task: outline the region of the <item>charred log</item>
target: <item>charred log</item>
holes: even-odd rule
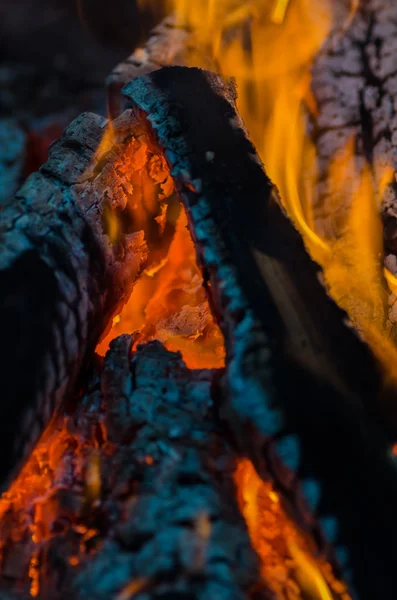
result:
[[[2,250],[0,264],[2,354],[1,359],[2,399],[0,417],[1,454],[0,481],[3,486],[33,446],[61,400],[71,399],[80,387],[79,375],[112,318],[129,296],[135,279],[146,261],[151,242],[166,231],[164,216],[167,205],[156,200],[168,197],[172,192],[172,184],[162,156],[156,157],[147,144],[147,135],[139,135],[137,124],[128,113],[117,120],[106,134],[107,120],[92,114],[82,115],[66,129],[61,139],[51,147],[49,159],[40,172],[32,175],[18,192],[16,202],[8,204],[0,213],[0,235]],[[134,194],[134,206],[140,202],[139,211],[129,207]]]
[[[378,366],[369,349],[346,323],[346,316],[327,295],[317,266],[311,260],[300,237],[280,206],[275,190],[266,175],[235,108],[235,89],[216,76],[199,70],[174,67],[161,70],[132,82],[124,90],[147,119],[165,153],[189,217],[191,230],[208,286],[208,292],[225,337],[227,360],[225,384],[228,418],[244,450],[251,456],[261,474],[273,477],[276,485],[291,508],[311,529],[315,526],[299,504],[299,492],[303,490],[312,511],[320,521],[326,538],[335,545],[345,575],[355,585],[361,599],[380,597],[392,599],[396,584],[393,565],[397,554],[397,526],[393,507],[397,499],[396,471],[387,441],[376,422],[382,409],[383,380]],[[395,411],[389,424],[384,414],[383,425],[395,431]],[[293,477],[283,475],[283,465],[295,472]]]
[[[251,546],[244,521],[238,509],[233,479],[236,455],[216,424],[211,390],[213,375],[212,371],[188,371],[179,354],[167,352],[158,341],[140,347],[131,357],[132,336],[122,336],[113,342],[104,364],[93,377],[87,394],[65,424],[60,420],[38,452],[42,471],[52,470],[59,436],[67,445],[52,477],[52,483],[20,519],[16,498],[2,519],[3,561],[3,578],[14,546],[29,550],[30,531],[35,531],[37,576],[36,589],[42,599],[73,598],[105,599],[194,598],[245,598],[256,590],[257,598],[273,598],[259,583],[258,560]],[[27,567],[16,576],[17,585],[30,586]],[[20,523],[20,543],[8,539],[7,532],[15,531],[13,524]]]
[[[138,48],[122,62],[115,67],[107,79],[107,91],[109,112],[114,118],[119,115],[126,103],[126,98],[122,94],[122,89],[125,84],[139,76],[144,75],[171,64],[187,65],[186,58],[194,46],[192,32],[187,28],[177,24],[175,17],[171,16],[166,18],[154,28],[144,48]]]
[[[107,96],[110,115],[117,117],[127,105],[126,98],[122,93],[123,86],[137,77],[148,74],[163,67],[174,65],[183,66],[199,66],[206,69],[217,70],[214,60],[210,58],[211,53],[202,50],[202,42],[190,27],[178,21],[175,14],[167,17],[153,29],[144,47],[138,48],[122,62],[115,67],[107,79]]]
[[[383,223],[385,254],[385,266],[395,275],[397,271],[397,247],[395,241],[397,233],[397,191],[395,179],[396,163],[396,126],[395,99],[397,63],[395,51],[397,26],[395,16],[397,4],[393,1],[371,0],[367,2],[361,2],[355,15],[347,30],[334,29],[325,43],[314,64],[312,86],[318,108],[318,114],[312,116],[312,134],[317,146],[319,177],[313,209],[314,225],[325,238],[333,237],[351,208],[347,198],[341,198],[329,177],[329,171],[336,156],[351,142],[354,149],[346,159],[346,173],[356,164],[355,171],[368,165],[373,175],[376,189],[380,191],[380,201]],[[395,296],[390,303],[388,318],[391,333],[394,338],[397,323]],[[393,171],[386,186],[382,186],[386,166]]]

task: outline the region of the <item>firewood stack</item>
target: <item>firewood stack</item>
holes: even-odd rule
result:
[[[397,472],[390,444],[397,434],[397,390],[393,381],[385,381],[380,364],[327,292],[319,266],[312,261],[298,232],[283,209],[237,111],[235,85],[215,73],[188,66],[164,66],[177,61],[189,65],[195,60],[189,32],[163,23],[140,62],[133,58],[114,71],[109,84],[112,122],[87,113],[73,122],[50,150],[49,161],[24,184],[13,203],[0,213],[2,300],[2,331],[7,333],[3,358],[2,452],[1,478],[5,488],[16,472],[19,476],[0,500],[1,598],[149,600],[153,598],[241,599],[393,599],[395,587]],[[181,356],[155,340],[137,346],[134,331],[115,339],[104,361],[93,353],[132,292],[143,269],[162,268],[173,235],[180,202],[185,209],[211,311],[224,337],[226,356],[224,369],[188,369]],[[286,522],[294,522],[304,548],[295,552],[285,537],[269,542],[290,564],[277,585],[268,576],[241,503],[237,464],[251,463],[259,480],[279,502]],[[358,12],[351,31],[373,28],[374,10]],[[178,38],[170,58],[154,51],[167,46],[167,34]],[[44,431],[22,472],[19,465]],[[298,573],[303,564],[309,565],[302,580]]]

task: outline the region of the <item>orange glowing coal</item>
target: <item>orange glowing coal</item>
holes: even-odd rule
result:
[[[101,354],[105,353],[111,340],[124,332],[137,333],[135,347],[140,343],[155,339],[160,340],[170,351],[180,351],[188,367],[193,368],[218,368],[224,365],[224,344],[222,335],[213,318],[206,296],[201,273],[197,265],[195,249],[187,227],[186,213],[182,212],[177,220],[175,234],[166,257],[159,264],[147,268],[135,287],[130,299],[119,316],[115,318],[112,329],[96,350]]]

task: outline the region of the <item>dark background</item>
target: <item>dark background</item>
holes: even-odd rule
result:
[[[163,16],[160,11],[138,8],[136,0],[0,0],[0,207],[13,200],[15,192],[25,178],[33,171],[37,170],[46,160],[48,147],[52,141],[60,136],[64,127],[83,111],[91,111],[106,115],[106,104],[105,79],[116,64],[126,57],[138,46],[144,44],[150,30]]]
[[[12,84],[15,94],[2,93],[0,97],[0,114],[16,114],[24,108],[28,112],[34,111],[44,114],[49,111],[48,98],[56,104],[64,106],[71,99],[58,97],[52,88],[57,84],[66,95],[100,87],[112,67],[145,40],[150,29],[162,16],[147,10],[138,9],[136,0],[0,0],[0,86],[4,89],[5,83]],[[17,82],[30,88],[26,94],[15,95]]]

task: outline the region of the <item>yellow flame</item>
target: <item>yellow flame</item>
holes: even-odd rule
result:
[[[328,184],[332,191],[335,230],[331,236],[319,232],[312,210],[318,174],[316,150],[307,133],[306,115],[308,110],[315,114],[316,106],[310,90],[312,62],[328,34],[334,19],[333,3],[325,0],[314,3],[307,0],[273,1],[251,0],[242,5],[232,0],[223,0],[215,4],[209,0],[202,0],[193,3],[186,0],[176,0],[172,5],[181,21],[189,24],[198,34],[203,51],[212,54],[221,73],[236,78],[239,92],[238,106],[270,177],[278,187],[285,208],[304,238],[307,247],[313,257],[323,268],[331,294],[348,313],[351,320],[372,347],[389,377],[394,377],[397,354],[394,345],[387,337],[386,326],[388,285],[393,292],[396,288],[397,278],[382,269],[382,227],[379,215],[379,206],[385,190],[394,176],[392,166],[386,163],[374,165],[372,172],[368,165],[358,164],[354,157],[354,139],[349,140],[330,166]],[[345,17],[344,28],[353,19],[358,7],[356,0],[352,0]],[[282,25],[273,23],[275,13]]]
[[[284,20],[287,9],[288,8],[289,0],[278,0],[272,14],[272,21],[277,24],[282,24]]]
[[[344,599],[349,600],[345,586],[333,578],[323,558],[314,558],[312,545],[305,535],[296,528],[283,510],[278,495],[274,490],[269,482],[262,481],[257,474],[251,462],[247,459],[240,459],[235,474],[240,508],[245,518],[253,545],[262,561],[261,566],[261,574],[265,582],[273,591],[276,596],[282,598],[286,597],[282,582],[294,578],[299,584],[302,594],[297,593],[295,597],[304,597],[311,600],[332,600],[331,590],[345,593]]]
[[[89,457],[87,462],[87,466],[85,480],[85,497],[88,503],[92,503],[99,499],[101,494],[102,481],[101,478],[101,462],[100,453],[94,450]]]
[[[109,119],[104,129],[104,132],[100,142],[96,150],[95,156],[98,157],[103,155],[107,153],[116,143],[116,135],[113,124],[112,120]]]
[[[328,586],[315,562],[309,554],[301,549],[293,538],[287,538],[287,545],[291,555],[296,565],[295,574],[302,588],[306,593],[308,598],[322,600],[333,600],[333,599]]]
[[[116,600],[131,600],[140,592],[141,592],[148,582],[147,578],[142,577],[133,580],[117,595]]]
[[[196,36],[197,48],[191,66],[207,67],[209,58],[221,74],[235,77],[239,93],[238,108],[271,178],[277,186],[286,210],[303,236],[306,246],[315,260],[323,267],[325,278],[332,295],[347,312],[352,322],[370,344],[385,367],[388,376],[393,376],[397,362],[396,348],[387,337],[385,328],[388,288],[397,293],[397,278],[382,267],[382,226],[379,215],[379,207],[385,190],[394,176],[392,165],[376,164],[371,167],[356,159],[354,149],[355,140],[351,138],[329,167],[328,183],[331,229],[318,222],[318,216],[313,210],[318,188],[318,170],[316,148],[308,137],[306,118],[308,112],[315,116],[318,110],[310,90],[311,78],[310,72],[313,60],[324,42],[334,22],[340,23],[341,34],[349,26],[359,7],[359,0],[350,0],[343,14],[341,4],[331,0],[220,0],[163,0],[165,7],[176,12],[178,22],[190,27]],[[315,571],[300,543],[290,542],[287,548],[305,577],[308,596],[324,600],[332,598],[317,567]],[[256,549],[262,544],[257,528],[262,516],[257,503],[245,498],[244,513]],[[249,483],[239,480],[239,491],[250,489],[248,496],[256,497],[262,483],[251,475]],[[263,569],[268,568],[267,556],[263,555]],[[268,490],[268,497],[276,497],[275,491]],[[141,5],[154,0],[139,0]]]

